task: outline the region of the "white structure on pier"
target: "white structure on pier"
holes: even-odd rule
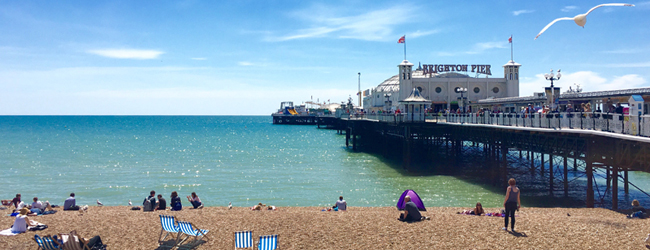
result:
[[[394,110],[398,108],[404,110],[404,105],[399,103],[407,98],[414,88],[418,90],[422,97],[431,101],[427,108],[431,107],[435,110],[449,109],[456,110],[462,94],[455,91],[458,87],[466,88],[467,92],[463,94],[469,105],[483,99],[514,97],[519,97],[519,69],[521,65],[511,60],[503,66],[504,74],[502,78],[489,78],[492,74],[491,65],[462,65],[458,64],[448,65],[439,64],[433,65],[421,65],[413,71],[413,64],[405,60],[398,65],[399,73],[389,78],[373,89],[369,96],[364,99],[364,108],[367,112],[383,110]],[[476,75],[473,77],[469,74]]]

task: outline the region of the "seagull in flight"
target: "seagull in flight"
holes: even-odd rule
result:
[[[562,20],[572,20],[579,26],[583,27],[583,29],[586,22],[586,16],[594,10],[601,7],[612,6],[628,6],[632,7],[636,5],[631,4],[621,3],[609,3],[607,4],[601,4],[596,6],[592,8],[587,12],[583,14],[579,14],[574,17],[564,17],[555,19],[542,29],[539,34],[535,37],[535,40],[545,31],[551,26],[555,23]]]
[[[103,203],[101,202],[97,199],[97,205],[99,206],[103,206]]]

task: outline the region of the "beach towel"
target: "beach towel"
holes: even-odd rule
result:
[[[31,220],[31,225],[35,225],[27,227],[28,232],[30,229],[38,227],[43,228],[43,227],[47,228],[48,227],[44,224],[40,223],[36,221]],[[12,232],[11,228],[8,229],[0,231],[0,235],[7,236],[11,236],[16,235],[21,233],[17,232]]]

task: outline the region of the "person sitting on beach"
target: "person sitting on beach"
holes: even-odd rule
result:
[[[19,210],[19,215],[16,216],[14,223],[11,228],[11,232],[14,233],[23,233],[27,231],[27,228],[29,224],[30,226],[30,221],[27,217],[29,211],[27,208],[23,208]]]
[[[628,218],[644,218],[648,217],[647,210],[643,207],[640,205],[639,201],[635,199],[635,200],[632,201],[632,214],[628,215]]]
[[[411,222],[419,221],[427,219],[430,219],[427,217],[421,216],[421,214],[419,210],[415,204],[411,201],[411,197],[407,195],[404,199],[405,203],[404,213],[400,214],[400,218],[399,219],[400,221]]]
[[[156,203],[155,192],[153,189],[151,192],[150,190],[150,195],[144,199],[143,204],[143,211],[154,211]]]
[[[261,202],[259,203],[258,204],[258,205],[253,206],[252,210],[262,210],[264,206],[265,207],[267,205],[261,203]]]
[[[476,215],[480,216],[481,215],[485,213],[482,207],[482,204],[479,202],[477,202],[476,206],[473,211],[473,214]]]
[[[16,194],[15,199],[14,197],[11,201],[11,203],[14,207],[15,208],[14,211],[18,211],[19,210],[18,206],[21,202],[21,194]]]
[[[76,211],[79,210],[79,206],[76,205],[75,193],[71,193],[69,198],[68,198],[65,200],[63,210],[72,210]]]
[[[203,205],[200,199],[196,194],[197,193],[193,192],[192,191],[191,196],[187,196],[188,201],[191,202],[191,203],[195,209],[202,209],[203,207]]]
[[[161,194],[158,194],[158,201],[156,203],[157,206],[156,206],[155,210],[162,210],[162,211],[166,210],[166,201]]]
[[[182,207],[181,200],[176,191],[173,191],[171,194],[171,198],[170,203],[171,211],[178,211],[182,210]]]
[[[342,195],[341,197],[340,195],[339,200],[337,200],[334,207],[332,208],[336,208],[341,211],[346,211],[347,205],[346,201],[345,200],[344,201]]]
[[[39,214],[43,214],[46,210],[46,209],[51,211],[52,209],[52,208],[49,202],[47,201],[44,203],[40,202],[37,197],[34,197],[33,199],[34,201],[31,206],[30,211],[33,213]]]

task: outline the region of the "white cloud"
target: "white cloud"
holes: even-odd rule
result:
[[[408,38],[415,38],[429,35],[438,33],[441,31],[436,29],[437,30],[420,31],[421,30],[414,31],[416,32],[409,33],[405,36]]]
[[[647,81],[641,76],[634,74],[619,76],[614,76],[610,79],[603,77],[598,73],[590,71],[579,71],[572,73],[564,73],[559,81],[554,81],[554,85],[561,88],[562,92],[566,91],[569,86],[573,86],[574,83],[580,85],[584,92],[609,90],[637,88],[642,87]],[[543,92],[544,87],[550,87],[550,81],[546,80],[542,74],[538,74],[533,78],[523,78],[520,82],[520,96],[530,96],[535,92]]]
[[[650,62],[640,62],[636,63],[626,63],[614,64],[610,64],[606,65],[607,67],[620,68],[645,68],[650,67]]]
[[[253,66],[254,64],[250,62],[244,61],[240,61],[242,62],[238,62],[238,65],[243,66]]]
[[[517,16],[523,14],[532,13],[535,11],[533,10],[517,10],[512,12],[514,16]]]
[[[292,15],[302,20],[311,27],[298,30],[288,35],[277,37],[269,37],[265,39],[268,41],[282,41],[320,37],[328,37],[374,41],[385,41],[400,38],[393,31],[394,27],[405,23],[412,22],[415,18],[415,11],[400,6],[379,10],[372,11],[354,16],[342,16],[327,8],[321,7],[310,8]],[[413,34],[416,37],[435,33],[435,31],[428,31],[420,32],[418,31]],[[407,16],[411,18],[398,18]]]
[[[137,59],[141,60],[148,59],[155,59],[166,52],[154,50],[148,50],[126,49],[101,49],[99,50],[91,50],[87,51],[87,53],[93,54],[105,57],[123,59]]]
[[[562,8],[561,11],[564,12],[570,12],[575,10],[579,8],[576,6],[566,6]]]
[[[193,60],[207,60],[207,58],[197,57],[199,58],[190,58]]]

